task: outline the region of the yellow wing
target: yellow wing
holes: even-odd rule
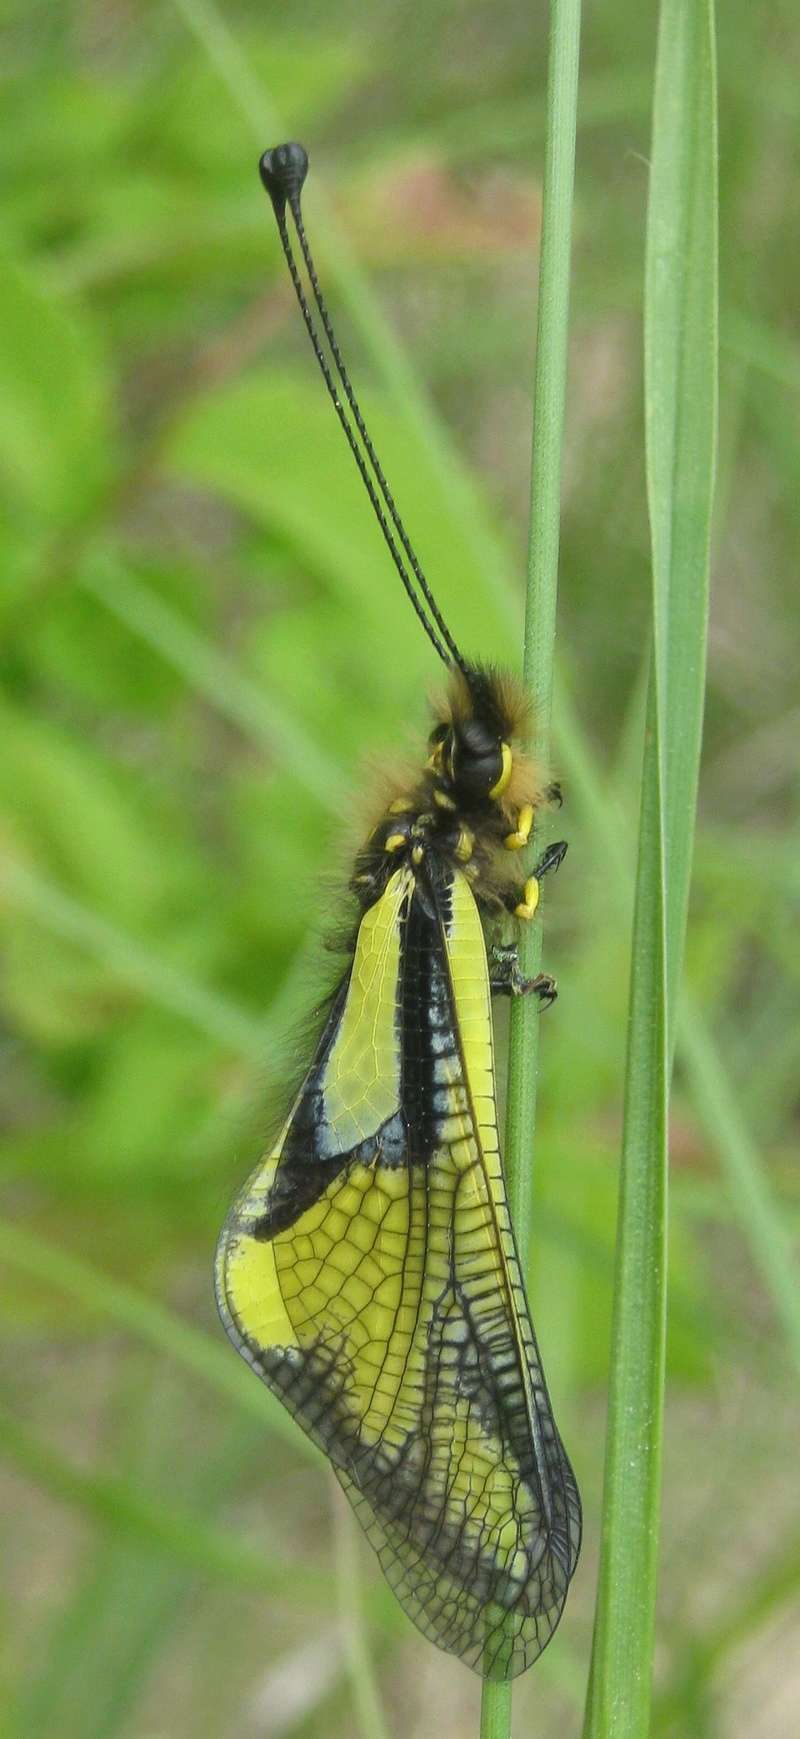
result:
[[[482,927],[469,884],[461,874],[424,866],[399,869],[360,925],[351,974],[337,996],[312,1064],[273,1155],[257,1169],[229,1217],[218,1251],[217,1289],[223,1321],[237,1346],[329,1456],[403,1606],[428,1637],[489,1677],[512,1677],[536,1659],[558,1621],[579,1548],[580,1510],[575,1483],[553,1421],[524,1294],[505,1194],[497,1136],[489,981]]]

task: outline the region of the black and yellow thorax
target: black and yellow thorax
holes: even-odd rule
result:
[[[357,857],[351,884],[363,908],[371,904],[383,891],[394,868],[408,861],[417,869],[427,862],[429,875],[458,869],[471,885],[475,900],[487,913],[507,911],[524,920],[533,915],[539,890],[535,878],[520,873],[517,854],[529,841],[536,811],[557,794],[525,752],[520,739],[527,720],[527,703],[519,685],[509,674],[477,668],[455,671],[429,739],[427,760],[419,777],[390,798],[378,822]]]

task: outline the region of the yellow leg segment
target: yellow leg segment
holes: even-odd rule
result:
[[[514,915],[520,919],[528,921],[532,919],[538,906],[540,894],[540,883],[536,877],[532,876],[526,880],[523,890],[523,899],[514,909]]]
[[[504,837],[504,846],[510,850],[520,850],[528,843],[533,824],[534,814],[533,806],[525,803],[518,812],[516,830]]]

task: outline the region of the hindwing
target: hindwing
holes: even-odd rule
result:
[[[351,971],[336,995],[312,1063],[273,1153],[257,1168],[225,1223],[218,1251],[217,1290],[222,1320],[238,1348],[329,1457],[400,1601],[424,1634],[488,1677],[509,1678],[532,1664],[558,1622],[580,1543],[580,1509],[575,1482],[554,1424],[524,1292],[504,1186],[497,1130],[489,979],[481,921],[466,877],[427,860],[417,869],[401,867],[361,920]]]

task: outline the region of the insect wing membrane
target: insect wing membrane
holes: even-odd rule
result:
[[[400,868],[362,919],[350,977],[334,1004],[313,1061],[274,1154],[256,1170],[223,1230],[218,1259],[218,1294],[223,1320],[235,1343],[329,1457],[401,1603],[425,1635],[489,1677],[512,1677],[534,1661],[558,1622],[580,1543],[580,1510],[574,1480],[552,1418],[522,1284],[504,1186],[497,1135],[489,980],[482,926],[469,884],[458,871]]]

